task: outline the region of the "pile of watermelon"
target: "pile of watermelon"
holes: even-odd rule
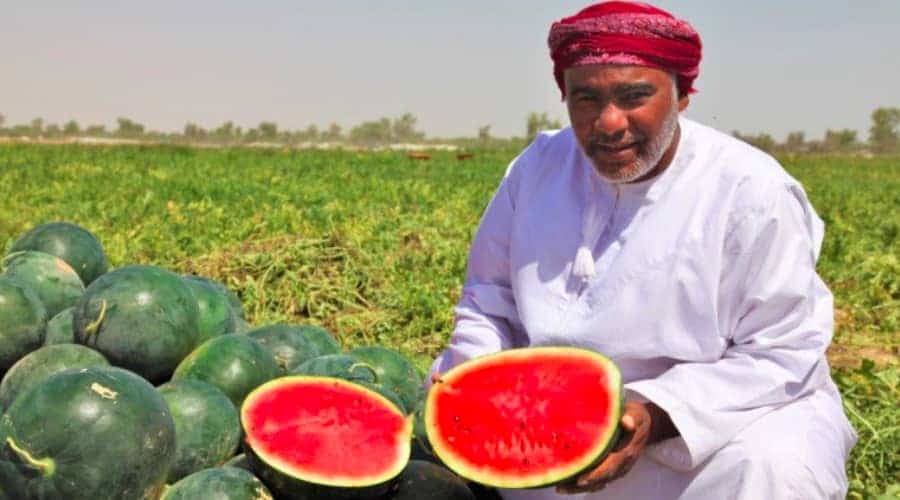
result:
[[[132,265],[110,270],[100,241],[86,229],[71,223],[55,222],[37,226],[16,240],[0,266],[0,500],[13,499],[404,499],[456,500],[500,497],[490,486],[532,488],[560,483],[600,460],[614,441],[621,407],[621,383],[613,366],[602,356],[575,349],[554,348],[511,351],[470,361],[443,375],[426,395],[425,375],[398,351],[381,345],[343,349],[335,335],[319,326],[303,324],[248,325],[239,297],[223,284],[205,277],[179,275],[156,266]],[[602,393],[583,407],[566,403],[579,384]]]

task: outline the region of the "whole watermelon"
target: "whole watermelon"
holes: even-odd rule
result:
[[[236,314],[233,310],[228,298],[223,291],[224,287],[214,286],[211,280],[195,276],[188,276],[183,279],[193,293],[197,300],[199,315],[199,335],[198,344],[217,336],[235,332],[235,326]]]
[[[176,460],[168,476],[168,481],[172,483],[203,469],[220,465],[234,455],[240,442],[241,428],[237,409],[225,394],[217,388],[200,380],[185,379],[170,382],[161,386],[157,389],[167,403],[175,424],[176,434]]]
[[[0,421],[0,435],[5,435],[5,446],[0,447],[0,491],[16,491],[16,499],[44,499],[89,500],[122,499],[149,500],[158,498],[175,457],[175,429],[173,420],[163,399],[149,383],[131,372],[113,367],[91,367],[67,370],[53,375],[40,384],[19,395]]]
[[[303,335],[315,345],[319,355],[337,354],[341,352],[341,346],[333,334],[324,328],[312,325],[293,325],[296,329],[303,333]]]
[[[100,351],[114,365],[132,370],[152,382],[157,383],[167,380],[179,362],[187,356],[196,345],[199,332],[199,313],[197,303],[190,289],[178,275],[157,267],[149,266],[128,266],[105,274],[91,284],[76,304],[74,314],[75,341]]]
[[[349,354],[330,354],[313,358],[301,364],[289,372],[293,375],[304,375],[339,378],[353,382],[378,383],[377,374],[372,366]]]
[[[77,225],[67,222],[51,222],[34,227],[15,241],[11,248],[10,253],[29,250],[44,252],[59,257],[69,264],[80,277],[86,287],[98,277],[106,272],[108,267],[108,261],[101,244],[97,238],[87,230]]]
[[[240,408],[245,396],[256,387],[280,375],[280,370],[273,356],[264,348],[252,339],[242,335],[229,334],[210,339],[199,346],[179,364],[173,375],[173,380],[194,379],[206,382],[218,388],[228,396],[236,408]]]
[[[75,344],[73,319],[74,307],[70,307],[60,312],[49,320],[46,327],[46,333],[44,341],[44,345],[65,344]]]
[[[304,328],[286,324],[273,324],[254,328],[244,334],[255,340],[270,352],[274,357],[283,371],[288,372],[302,363],[319,355],[318,348],[314,342],[307,336]]]
[[[241,468],[229,467],[209,468],[190,475],[179,481],[167,489],[161,500],[197,500],[204,499],[227,500],[271,500],[273,496],[266,486],[250,472]]]
[[[84,346],[73,344],[61,344],[41,347],[25,356],[15,363],[7,372],[0,383],[0,410],[9,407],[18,395],[39,384],[54,374],[72,368],[84,368],[94,366],[108,366],[109,364],[102,354]]]
[[[401,400],[405,409],[411,413],[424,395],[423,380],[413,363],[396,350],[378,346],[367,346],[353,349],[348,353],[374,367],[378,378],[377,382],[392,390]]]
[[[8,278],[0,276],[0,374],[5,373],[18,359],[42,345],[48,318],[43,304],[32,290]]]
[[[79,276],[64,260],[46,253],[34,251],[24,251],[8,255],[4,260],[5,270],[4,275],[32,289],[38,296],[46,309],[47,315],[51,318],[63,310],[74,305],[75,301],[84,293],[85,288]]]

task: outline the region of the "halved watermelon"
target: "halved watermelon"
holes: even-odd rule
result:
[[[289,376],[270,381],[248,394],[241,411],[247,455],[254,469],[279,497],[303,499],[340,497],[377,498],[387,493],[409,460],[412,421],[399,408],[375,391],[341,379],[309,376]]]
[[[445,465],[461,476],[479,483],[502,488],[529,488],[554,485],[573,477],[601,460],[616,441],[623,407],[621,377],[617,366],[603,355],[585,349],[564,347],[536,347],[510,350],[473,359],[443,374],[430,390],[425,408],[425,422],[428,438],[435,452]]]

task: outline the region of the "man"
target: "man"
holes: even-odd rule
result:
[[[728,136],[679,116],[688,104],[701,55],[700,37],[688,23],[647,4],[605,1],[553,24],[548,36],[555,76],[567,105],[571,127],[540,135],[512,164],[484,214],[473,243],[451,343],[432,368],[440,373],[471,357],[514,347],[542,345],[575,345],[605,353],[621,366],[628,399],[621,425],[626,432],[617,449],[598,466],[557,489],[502,491],[505,499],[791,499],[844,498],[847,488],[844,464],[856,437],[845,416],[824,355],[832,334],[833,297],[814,269],[824,231],[801,186],[771,157]]]

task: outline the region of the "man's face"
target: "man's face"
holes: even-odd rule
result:
[[[565,80],[568,112],[574,132],[583,150],[592,161],[599,174],[609,182],[622,183],[645,179],[665,168],[674,154],[678,136],[677,116],[688,104],[688,97],[679,99],[672,77],[664,71],[640,66],[588,65],[566,69]]]

